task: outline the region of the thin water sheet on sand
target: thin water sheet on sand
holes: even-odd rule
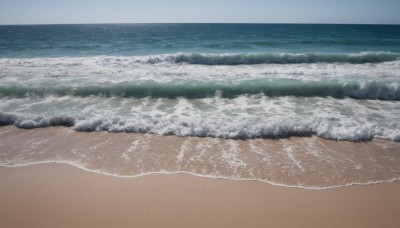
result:
[[[366,184],[392,181],[400,178],[400,143],[396,142],[376,139],[369,142],[354,142],[326,140],[316,137],[295,137],[277,140],[263,139],[236,140],[232,139],[167,136],[152,134],[97,132],[76,132],[69,128],[61,127],[40,128],[31,130],[19,129],[13,126],[0,127],[0,165],[11,167],[42,163],[67,163],[91,171],[122,177],[140,176],[152,173],[188,173],[200,176],[238,180],[255,180],[278,185],[304,188],[319,189],[358,184]]]

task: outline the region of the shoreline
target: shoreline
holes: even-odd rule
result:
[[[171,174],[167,175],[157,174],[133,178],[120,178],[89,172],[64,164],[42,164],[33,166],[6,168],[0,166],[0,226],[5,227],[169,227],[340,227],[394,227],[400,224],[400,198],[397,194],[400,190],[400,181],[373,185],[355,186],[321,190],[315,190],[281,187],[253,181],[232,181],[198,177],[186,174]]]
[[[9,167],[17,167],[32,164],[55,163],[66,163],[84,170],[119,177],[137,177],[158,173],[166,173],[173,174],[182,173],[217,179],[242,180],[257,181],[279,186],[309,189],[326,189],[344,186],[361,185],[393,181],[400,178],[400,169],[398,165],[400,161],[400,143],[375,139],[373,141],[356,143],[352,142],[327,140],[316,137],[296,137],[278,140],[266,139],[241,140],[191,137],[165,136],[152,134],[95,132],[76,132],[68,128],[60,127],[53,127],[33,129],[20,129],[13,126],[0,127],[0,166]]]
[[[184,175],[196,177],[201,178],[207,178],[217,180],[227,181],[250,182],[255,182],[263,184],[270,185],[275,187],[296,189],[311,190],[316,191],[350,187],[363,186],[384,184],[400,182],[400,178],[393,178],[388,180],[374,181],[369,182],[365,183],[353,183],[341,185],[333,186],[322,187],[310,186],[305,186],[287,185],[280,183],[276,183],[268,181],[256,179],[234,179],[226,177],[221,176],[217,176],[205,175],[194,173],[189,172],[181,171],[170,172],[164,171],[145,173],[129,176],[123,176],[110,173],[103,172],[98,170],[92,170],[80,165],[71,163],[66,161],[42,161],[33,163],[16,165],[15,166],[3,165],[0,164],[0,169],[3,168],[9,169],[16,168],[27,168],[33,166],[41,166],[54,165],[69,166],[80,170],[84,172],[107,176],[115,178],[129,179],[142,178],[149,176],[179,175]]]

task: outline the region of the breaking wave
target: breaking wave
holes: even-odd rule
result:
[[[29,129],[53,126],[61,126],[72,127],[77,131],[85,132],[100,131],[118,132],[141,133],[151,133],[167,135],[225,138],[236,139],[267,138],[275,139],[293,137],[291,136],[308,137],[314,135],[327,139],[353,141],[368,141],[374,138],[383,138],[396,141],[400,141],[400,130],[395,127],[394,129],[384,128],[372,123],[362,123],[350,121],[316,117],[303,120],[284,120],[272,123],[261,123],[248,126],[244,126],[241,124],[233,124],[229,125],[226,121],[209,121],[193,120],[188,122],[187,120],[133,119],[128,120],[120,118],[95,118],[85,119],[66,116],[54,116],[50,117],[38,116],[27,116],[12,113],[0,112],[0,125],[14,125],[20,128]]]
[[[379,52],[370,52],[372,53],[350,54],[335,54],[311,53],[289,54],[291,53],[279,54],[264,53],[260,54],[224,54],[220,55],[214,54],[181,54],[174,57],[173,60],[176,63],[183,63],[209,65],[221,65],[264,64],[289,64],[312,63],[349,63],[354,64],[375,63],[379,63],[398,60],[400,55],[399,54]]]
[[[82,97],[92,96],[121,97],[130,97],[141,98],[145,97],[162,98],[175,98],[182,97],[191,99],[198,98],[212,97],[217,94],[223,97],[229,98],[233,98],[243,94],[258,94],[262,93],[271,97],[285,96],[308,97],[329,97],[340,98],[349,97],[357,99],[400,100],[400,83],[397,81],[341,81],[337,80],[311,81],[306,81],[291,79],[260,80],[247,80],[234,83],[229,83],[190,81],[175,83],[140,82],[140,84],[126,83],[103,84],[80,86],[35,86],[31,87],[23,85],[6,85],[0,86],[0,97],[12,97],[45,96],[49,95],[64,96],[68,95]]]
[[[81,57],[36,58],[22,58],[18,59],[10,58],[6,58],[0,59],[0,64],[7,65],[35,65],[33,66],[47,65],[45,66],[64,64],[72,66],[89,65],[107,65],[129,66],[137,64],[185,64],[208,65],[243,65],[266,64],[291,64],[314,63],[346,63],[353,64],[380,63],[400,60],[400,53],[384,52],[341,53],[311,53],[258,53],[218,54],[196,53],[187,53],[165,54],[141,56],[103,56]]]
[[[65,116],[55,116],[51,117],[35,116],[29,116],[31,117],[16,114],[0,112],[0,126],[10,125],[14,125],[20,128],[29,129],[39,128],[43,127],[58,126],[72,127],[75,123],[75,119],[71,117]]]

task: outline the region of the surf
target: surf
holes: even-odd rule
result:
[[[209,82],[195,81],[186,81],[167,83],[162,83],[151,81],[145,81],[137,83],[129,82],[100,85],[84,85],[80,86],[58,85],[41,85],[29,86],[17,84],[0,86],[0,97],[13,97],[20,98],[34,96],[44,97],[52,95],[61,96],[70,96],[85,97],[92,96],[115,97],[124,97],[143,98],[143,97],[176,99],[181,97],[191,99],[212,97],[218,94],[222,97],[227,98],[234,98],[246,94],[250,95],[261,94],[271,97],[287,96],[304,97],[328,97],[341,98],[350,97],[356,99],[400,100],[400,83],[397,81],[381,81],[375,80],[367,81],[345,80],[331,80],[309,81],[293,79],[255,79],[253,80],[244,80],[237,82],[223,82],[213,81]]]

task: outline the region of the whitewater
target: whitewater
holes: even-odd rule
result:
[[[287,138],[293,136],[316,136],[332,140],[367,141],[377,138],[400,141],[400,51],[399,26],[325,25],[306,25],[164,24],[122,24],[118,25],[70,25],[0,26],[0,125],[13,125],[26,129],[54,126],[70,127],[77,131],[105,131],[241,139],[264,138]]]
[[[397,102],[400,98],[400,85],[398,75],[400,71],[400,60],[365,64],[320,62],[316,63],[275,64],[264,63],[255,65],[193,64],[167,61],[171,56],[164,57],[163,61],[152,61],[148,59],[162,59],[154,56],[136,57],[120,57],[96,56],[92,57],[36,58],[32,59],[4,59],[0,61],[2,80],[0,87],[0,124],[5,125],[15,125],[22,128],[31,128],[53,126],[70,126],[79,131],[147,132],[168,135],[234,138],[275,138],[317,135],[327,139],[357,141],[370,140],[375,137],[400,141],[399,119],[400,113]],[[356,55],[360,59],[373,55],[380,56],[380,53]],[[224,54],[217,58],[226,58]]]

